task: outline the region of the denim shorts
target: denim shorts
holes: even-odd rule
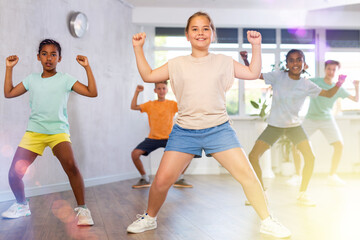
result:
[[[209,128],[196,130],[194,129],[187,129],[183,128],[176,124],[174,125],[167,144],[165,150],[166,151],[174,151],[192,154],[196,157],[201,157],[202,153],[202,150],[204,150],[207,156],[211,156],[211,154],[239,147],[241,148],[241,145],[238,139],[234,130],[230,125],[229,122],[226,122],[217,126]]]

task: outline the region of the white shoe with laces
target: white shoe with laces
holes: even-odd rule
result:
[[[334,186],[343,186],[347,183],[345,181],[341,179],[338,175],[334,174],[333,175],[329,175],[328,178],[327,183],[329,184],[327,185]]]
[[[77,216],[78,220],[77,225],[80,226],[90,226],[94,225],[94,222],[92,218],[90,210],[88,208],[78,207],[74,209],[77,213],[76,218]]]
[[[20,204],[16,202],[10,206],[8,210],[2,213],[2,217],[4,218],[13,219],[31,215],[31,212],[29,208],[29,204]]]
[[[146,213],[142,214],[138,214],[136,215],[137,219],[133,223],[128,226],[127,231],[127,232],[132,233],[139,233],[157,228],[157,226],[156,217],[151,217]]]
[[[290,186],[299,186],[301,185],[302,177],[298,175],[293,175],[290,179],[286,181],[286,184]]]
[[[316,202],[311,199],[307,194],[306,192],[300,192],[297,198],[297,203],[304,206],[314,207],[316,206]]]
[[[270,235],[277,238],[289,238],[291,235],[291,231],[284,226],[276,219],[271,216],[270,216],[261,222],[260,233]]]

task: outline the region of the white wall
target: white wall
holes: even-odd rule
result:
[[[146,116],[130,110],[130,104],[136,85],[142,82],[137,71],[131,41],[132,35],[141,29],[132,23],[132,9],[125,5],[120,0],[78,0],[74,1],[66,0],[59,1],[37,0],[14,0],[10,1],[0,1],[0,73],[2,86],[5,73],[5,57],[16,53],[21,59],[14,69],[14,84],[18,83],[30,73],[41,71],[41,65],[36,59],[38,45],[43,38],[52,38],[59,41],[62,46],[62,61],[58,65],[57,71],[66,72],[76,77],[83,83],[87,83],[85,71],[75,60],[77,54],[82,54],[88,56],[92,68],[97,82],[99,97],[91,99],[72,93],[69,99],[68,110],[73,147],[75,156],[87,186],[139,176],[132,163],[130,156],[131,149],[146,136],[148,129]],[[0,202],[13,198],[7,180],[8,171],[15,151],[19,142],[25,131],[29,114],[28,94],[12,99],[6,99],[0,93]],[[28,196],[62,190],[70,188],[65,174],[57,160],[47,147],[43,156],[38,158],[36,162],[30,167],[24,179]],[[71,13],[77,11],[85,12],[89,20],[89,30],[83,38],[79,39],[71,36],[68,27],[68,22]],[[140,95],[139,101],[147,101],[153,97],[153,86],[147,85],[144,93]]]

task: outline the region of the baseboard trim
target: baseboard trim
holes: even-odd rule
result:
[[[26,197],[29,197],[59,192],[71,190],[69,182],[62,182],[64,183],[53,184],[35,187],[25,188]],[[139,175],[136,171],[131,173],[127,173],[109,176],[84,179],[85,187],[88,187],[100,185],[114,182],[126,180],[138,177]],[[0,192],[0,202],[10,201],[15,199],[13,194],[11,190],[5,191]]]

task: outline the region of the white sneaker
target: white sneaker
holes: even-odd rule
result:
[[[300,192],[297,198],[297,203],[304,206],[308,206],[312,207],[316,206],[316,202],[311,199],[306,193],[307,192]]]
[[[88,208],[78,207],[74,209],[77,213],[76,218],[77,216],[78,220],[77,225],[80,226],[90,226],[94,225],[94,222],[91,216],[91,213],[89,209]]]
[[[276,219],[271,216],[270,216],[261,222],[260,233],[266,234],[278,238],[289,238],[291,235],[291,233],[289,229],[288,229],[284,226]]]
[[[333,175],[329,175],[328,178],[327,183],[329,184],[327,185],[334,186],[343,186],[347,183],[339,177],[337,176],[339,175],[334,174]]]
[[[29,208],[29,204],[20,204],[16,202],[13,204],[12,204],[8,210],[2,213],[2,217],[5,218],[13,219],[18,218],[25,216],[30,216],[31,214],[31,212]]]
[[[127,232],[132,233],[139,233],[157,228],[157,226],[156,217],[151,217],[146,213],[142,214],[144,215],[137,214],[136,216],[138,219],[128,226],[127,231]]]
[[[302,177],[298,175],[293,175],[290,179],[286,181],[286,184],[290,186],[299,186],[301,185]]]

